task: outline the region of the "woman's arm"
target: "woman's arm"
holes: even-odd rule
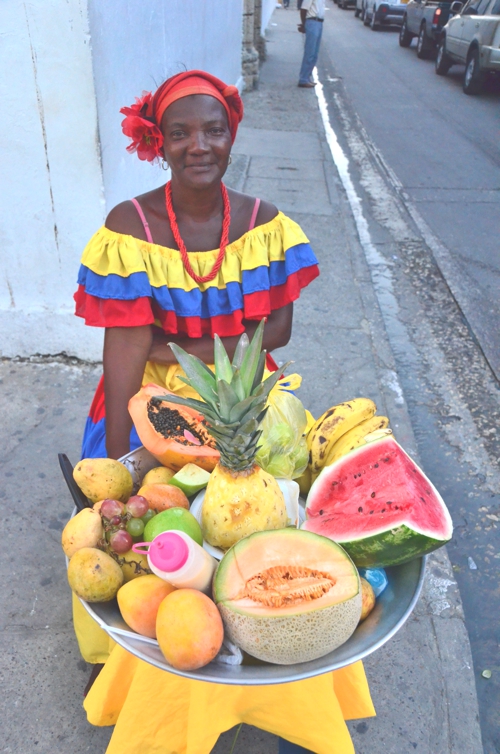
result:
[[[108,457],[117,459],[129,452],[130,448],[129,440],[132,423],[128,410],[128,401],[141,387],[142,379],[152,342],[152,326],[120,327],[106,328],[104,342],[103,362],[104,366],[104,383],[106,414],[106,445]]]
[[[161,332],[154,332],[151,348],[149,352],[148,360],[163,365],[178,364],[167,343],[174,342],[206,363],[213,364],[214,352],[214,343],[212,337],[206,335],[200,338],[189,338],[185,336],[167,335]],[[293,303],[276,310],[269,315],[264,331],[263,347],[268,352],[284,346],[288,343],[291,335],[293,314]],[[230,358],[232,358],[240,336],[234,336],[221,338]],[[258,321],[244,320],[245,330],[249,338],[251,339],[259,323]]]

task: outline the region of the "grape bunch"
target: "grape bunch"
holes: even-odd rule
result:
[[[156,513],[149,508],[149,502],[143,496],[135,495],[129,498],[126,504],[114,499],[107,499],[102,502],[100,509],[105,538],[104,546],[108,546],[118,555],[129,551],[134,542],[140,541],[146,524]]]

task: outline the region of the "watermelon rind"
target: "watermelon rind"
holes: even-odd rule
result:
[[[333,524],[329,522],[327,510],[324,518],[309,518],[301,525],[303,529],[329,537],[340,544],[348,553],[357,567],[373,568],[397,566],[429,553],[443,546],[451,539],[453,531],[453,523],[447,507],[438,491],[418,466],[396,441],[393,437],[389,436],[374,443],[382,456],[394,445],[418,470],[422,478],[430,489],[435,501],[440,505],[445,523],[444,530],[439,534],[423,526],[419,527],[414,521],[400,522],[392,526],[385,521],[380,521],[380,528],[365,536],[356,536],[356,523],[354,515],[352,533],[347,537],[343,534],[335,533]],[[327,480],[350,462],[355,462],[367,452],[367,445],[353,450],[328,467],[324,468],[311,487],[306,504],[306,515],[317,493]]]
[[[443,546],[445,541],[434,539],[404,525],[400,525],[396,528],[363,539],[340,543],[349,555],[357,567],[372,568],[380,568],[400,565],[427,554]]]

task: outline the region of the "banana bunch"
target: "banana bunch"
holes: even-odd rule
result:
[[[302,476],[298,481],[301,489],[301,494],[306,494],[311,485],[324,467],[331,464],[345,454],[367,442],[375,440],[392,432],[388,429],[389,419],[384,416],[376,416],[376,404],[368,398],[357,398],[351,401],[341,403],[330,408],[313,424],[307,436],[307,445],[309,452],[309,460],[308,467]]]

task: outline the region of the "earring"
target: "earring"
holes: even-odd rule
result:
[[[162,158],[161,162],[161,166],[164,171],[165,169],[165,171],[169,169],[169,165],[167,161],[163,158]]]
[[[229,155],[228,164],[229,166],[232,162],[232,157],[233,156]]]

